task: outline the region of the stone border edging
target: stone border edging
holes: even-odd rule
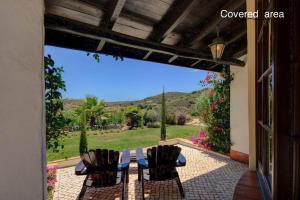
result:
[[[230,159],[230,156],[225,155],[220,153],[205,149],[194,144],[189,140],[181,138],[175,138],[173,139],[172,139],[164,141],[159,141],[159,144],[164,145],[182,145],[191,148],[199,150],[213,154],[219,156]],[[59,167],[60,168],[65,168],[75,166],[80,160],[80,156],[75,156],[77,157],[73,157],[66,159],[62,159],[53,161],[46,163],[49,165],[55,165]],[[135,152],[132,153],[135,155]],[[146,146],[145,148],[147,148]],[[134,151],[133,149],[132,151]]]
[[[177,144],[185,146],[191,148],[199,150],[213,154],[219,156],[226,158],[230,158],[230,156],[229,155],[225,155],[217,152],[206,149],[203,148],[196,145],[189,140],[181,138],[176,138],[172,139],[164,141],[160,141],[159,144],[166,145],[177,145]]]

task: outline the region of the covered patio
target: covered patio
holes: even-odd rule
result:
[[[221,155],[216,153],[180,145],[178,146],[182,148],[182,154],[186,156],[187,163],[185,167],[178,168],[179,173],[185,193],[185,199],[190,200],[232,200],[235,187],[242,174],[247,171],[248,168],[246,164],[231,160],[228,156]],[[84,178],[84,177],[75,175],[74,173],[75,167],[68,167],[66,168],[58,169],[58,181],[55,188],[54,196],[54,200],[73,200],[77,198],[81,188]],[[145,199],[173,199],[171,200],[182,199],[175,181],[163,181],[161,182],[146,182],[145,187]],[[136,163],[132,161],[129,171],[129,184],[125,195],[130,200],[137,200],[142,199],[141,184],[138,180],[137,167]],[[120,199],[121,186],[115,186],[115,187],[95,189],[90,189],[87,191],[84,199],[100,199],[107,200]]]
[[[265,199],[300,199],[300,158],[300,114],[300,75],[299,64],[300,52],[299,47],[300,23],[299,10],[300,4],[298,0],[141,0],[39,0],[17,1],[5,0],[0,3],[1,40],[0,53],[0,89],[1,93],[0,104],[0,143],[1,161],[0,198],[12,200],[34,200],[47,199],[45,108],[44,65],[44,45],[49,45],[95,53],[111,55],[117,58],[130,58],[167,64],[179,67],[186,67],[218,72],[226,65],[236,75],[230,89],[231,147],[230,158],[187,147],[182,147],[187,160],[187,166],[178,170],[188,199],[231,199],[238,181],[245,170],[252,170],[255,177],[259,177],[260,189]],[[74,199],[78,194],[82,179],[74,176],[74,167],[59,169],[55,199]],[[220,15],[220,10],[237,11],[283,11],[286,17],[282,19],[251,20],[236,18],[223,19]],[[147,188],[146,193],[150,191],[150,199],[164,198],[171,199],[179,197],[176,189],[171,182],[166,185],[158,184]],[[136,166],[132,164],[130,174],[130,186],[128,192],[129,199],[138,199],[140,191],[137,181]],[[220,37],[224,39],[225,49],[221,58],[215,60],[208,46]],[[246,180],[240,198],[245,194],[249,194],[246,188],[254,182]],[[89,191],[92,198],[103,192]],[[236,160],[248,163],[242,164],[232,160]]]
[[[177,66],[220,72],[223,68],[233,66],[233,70],[237,77],[236,85],[240,85],[247,91],[247,83],[240,83],[241,77],[247,73],[247,68],[245,56],[247,52],[247,24],[246,19],[230,18],[222,18],[219,14],[220,10],[241,11],[246,11],[246,0],[221,1],[177,0],[133,1],[129,0],[97,1],[72,1],[68,0],[58,1],[45,1],[45,44],[84,51],[111,55],[117,58],[131,58],[145,61],[156,62]],[[188,158],[187,167],[180,169],[180,174],[188,199],[231,199],[237,182],[248,166],[232,161],[227,157],[222,157],[189,148],[184,148]],[[82,184],[82,178],[73,176],[74,168],[59,170],[59,180],[55,199],[74,199],[78,194],[78,190]],[[246,119],[240,119],[245,126],[239,129],[234,124],[232,139],[236,147],[232,149],[232,159],[238,160],[245,163],[249,162],[249,153],[248,130],[242,131],[248,128],[248,123]],[[158,187],[152,188],[149,199],[179,199],[176,188],[170,183],[166,185],[162,184]],[[129,199],[139,199],[140,189],[139,184],[136,180],[135,163],[130,169]],[[223,37],[225,48],[222,57],[216,60],[212,55],[209,45],[218,37]],[[244,99],[238,99],[232,113],[233,120],[239,113],[238,108],[244,103]],[[96,199],[105,193],[91,191],[91,197]],[[107,192],[114,195],[116,191],[112,190]],[[233,95],[237,92],[233,89]]]

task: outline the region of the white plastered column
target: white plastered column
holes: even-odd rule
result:
[[[43,57],[44,35],[44,0],[28,0],[24,1],[16,0],[1,0],[0,5],[0,111],[0,199],[11,200],[40,200],[46,198],[45,163],[45,156],[44,105]]]

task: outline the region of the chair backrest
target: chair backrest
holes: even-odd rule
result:
[[[87,172],[91,177],[93,181],[93,185],[103,187],[115,185],[117,180],[117,176],[119,159],[119,154],[121,154],[117,151],[110,150],[104,149],[98,149],[94,150],[90,150],[86,152],[81,155],[82,160],[87,169]]]
[[[150,179],[153,180],[163,180],[167,179],[172,178],[174,174],[172,173],[177,173],[175,168],[176,166],[176,162],[181,151],[181,148],[173,145],[162,145],[164,146],[159,145],[159,146],[147,149],[147,156],[149,168]]]

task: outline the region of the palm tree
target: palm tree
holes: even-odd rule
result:
[[[96,119],[100,117],[104,112],[105,104],[103,101],[98,101],[97,97],[91,96],[87,96],[83,105],[79,108],[79,112],[85,111],[89,122],[90,127],[94,127],[95,124],[96,126]]]

